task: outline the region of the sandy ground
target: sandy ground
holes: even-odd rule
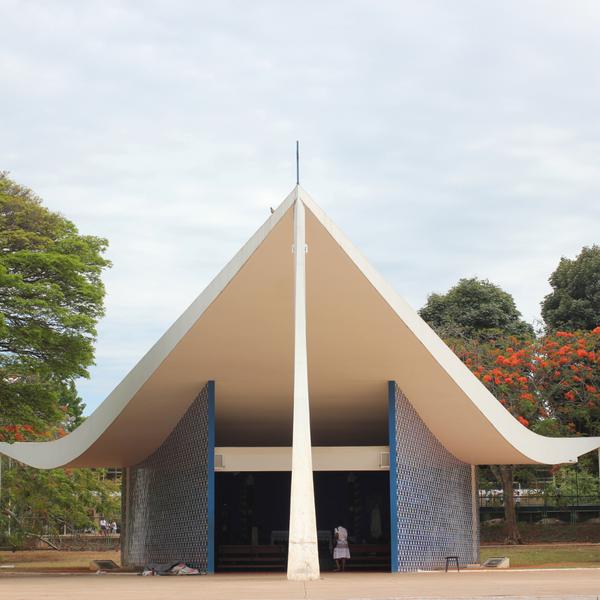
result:
[[[527,598],[553,598],[585,600],[597,600],[600,595],[600,569],[558,569],[554,570],[524,570],[448,573],[441,572],[406,574],[327,574],[317,581],[304,583],[287,581],[283,575],[221,575],[194,577],[143,577],[126,574],[98,575],[68,575],[0,574],[0,598],[14,600],[60,599],[109,600],[291,600],[299,599],[316,600],[380,600],[428,598],[448,599],[465,598]]]

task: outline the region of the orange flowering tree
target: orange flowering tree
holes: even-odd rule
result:
[[[459,338],[446,340],[453,350],[511,414],[524,426],[546,435],[600,435],[600,326],[591,331],[566,332],[562,331],[550,333],[538,339],[528,337],[502,336],[491,337],[485,341]],[[507,541],[520,542],[520,537],[516,524],[516,514],[512,505],[514,468],[508,464],[492,468],[503,485],[505,500],[505,515],[507,526]]]
[[[540,340],[537,354],[535,378],[537,388],[543,399],[546,410],[560,423],[561,429],[566,435],[600,435],[600,326],[590,331],[577,331],[573,332],[561,331],[550,333]]]
[[[444,294],[430,294],[426,304],[419,312],[473,372],[524,426],[532,426],[540,417],[532,374],[534,331],[530,324],[524,321],[511,295],[487,280],[472,278],[461,280]],[[514,467],[510,465],[498,465],[491,469],[503,487],[505,502],[506,537],[509,542],[520,543],[520,535],[517,528],[513,489]]]
[[[448,340],[449,346],[484,384],[498,400],[525,427],[533,426],[539,419],[547,417],[547,411],[540,404],[536,391],[535,373],[536,369],[536,341],[528,337],[498,336],[484,342],[456,339]]]
[[[462,279],[446,293],[430,295],[420,314],[436,331],[491,392],[523,426],[545,435],[600,435],[600,327],[587,331],[557,331],[536,339],[532,327],[523,321],[511,295],[486,280]],[[503,486],[507,542],[519,543],[521,538],[517,528],[513,485],[514,465],[491,466],[494,474]],[[595,313],[590,308],[587,322],[597,323]],[[597,299],[592,299],[586,306],[593,307]],[[595,281],[594,277],[586,277],[585,282]]]
[[[525,427],[532,428],[548,417],[547,409],[541,404],[536,388],[536,341],[529,336],[501,335],[497,331],[497,335],[490,335],[485,341],[459,338],[446,340],[450,347],[501,403]],[[506,537],[507,543],[521,543],[522,539],[518,529],[514,499],[514,465],[498,465],[491,467],[494,474],[502,485],[504,498]]]
[[[510,336],[493,338],[486,342],[456,339],[447,341],[451,348],[521,424],[545,435],[600,435],[600,326],[590,331],[565,332],[561,331],[550,333],[539,339],[521,338]]]

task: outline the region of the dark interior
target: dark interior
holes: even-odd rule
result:
[[[216,567],[218,571],[282,571],[286,568],[289,519],[291,474],[287,472],[247,472],[243,473],[215,473],[216,524],[215,531]],[[348,570],[389,570],[390,521],[389,516],[389,472],[318,472],[314,474],[316,511],[321,571],[332,570],[335,565],[332,558],[333,528],[342,524],[349,532],[351,559],[347,565]]]

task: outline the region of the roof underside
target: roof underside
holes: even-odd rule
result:
[[[296,188],[258,232],[86,422],[72,434],[54,442],[0,445],[0,451],[34,466],[124,466],[139,463],[162,443],[208,380],[216,380],[216,443],[220,446],[290,446],[292,441],[293,339],[293,204],[297,197],[306,204],[306,266],[308,365],[312,439],[314,446],[387,445],[387,380],[395,380],[434,435],[459,459],[473,464],[565,462],[600,446],[599,438],[551,439],[538,436],[518,423],[416,314],[368,264],[301,188]]]

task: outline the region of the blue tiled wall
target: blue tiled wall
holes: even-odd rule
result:
[[[392,560],[392,565],[399,571],[429,570],[444,567],[446,556],[457,555],[461,564],[476,563],[479,559],[479,536],[478,511],[473,509],[473,496],[470,465],[462,462],[449,453],[429,430],[398,386],[391,382],[390,393],[394,394],[390,403],[390,416],[393,425],[390,429],[390,435],[395,434],[395,440],[390,440],[390,448],[394,455],[391,459],[391,489],[396,490],[395,507],[396,522],[391,524],[397,538],[396,556]]]
[[[209,445],[209,423],[212,381],[203,389],[172,432],[159,448],[142,462],[126,470],[123,486],[123,507],[122,562],[130,566],[141,566],[151,563],[164,563],[174,561],[181,561],[203,570],[208,570],[210,554],[209,533]]]

